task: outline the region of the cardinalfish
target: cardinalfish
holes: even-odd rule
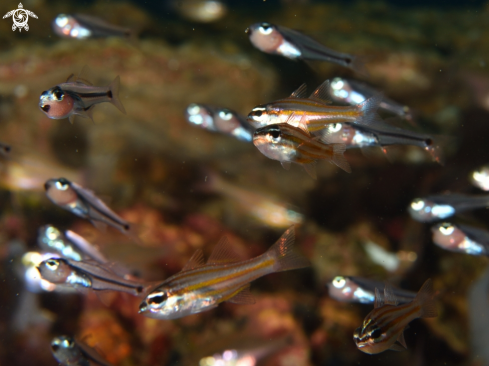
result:
[[[76,261],[80,261],[84,259],[91,259],[101,264],[107,263],[109,261],[105,257],[96,247],[81,236],[70,230],[68,230],[63,233],[55,227],[51,225],[45,225],[39,229],[38,240],[39,245],[44,249],[51,252],[53,250],[58,253],[64,258]]]
[[[473,171],[470,176],[470,179],[473,185],[480,189],[484,190],[485,191],[489,191],[489,165],[486,165],[482,167]]]
[[[444,194],[442,195],[435,195],[424,198],[417,198],[412,201],[409,207],[409,212],[412,218],[421,222],[431,222],[444,219],[452,216],[458,213],[480,208],[485,208],[489,206],[489,196],[485,195],[479,196],[475,196],[460,194]]]
[[[256,23],[250,26],[246,31],[248,34],[251,42],[255,47],[263,52],[271,54],[276,54],[294,60],[321,61],[332,62],[351,69],[359,73],[366,74],[366,70],[361,58],[348,54],[338,52],[328,48],[311,38],[297,31],[268,23],[265,22],[261,23]]]
[[[127,38],[131,37],[132,33],[130,29],[117,26],[109,23],[100,18],[84,14],[58,14],[52,23],[52,29],[58,36],[77,39],[97,38],[118,37]]]
[[[96,104],[107,102],[112,104],[125,114],[127,114],[119,98],[120,79],[118,75],[109,86],[103,87],[93,86],[87,81],[79,77],[76,80],[72,74],[65,83],[59,84],[43,92],[40,97],[39,106],[49,119],[61,119],[68,118],[72,124],[76,115],[93,120],[93,109]]]
[[[239,140],[251,143],[253,134],[254,128],[247,122],[245,118],[234,112],[226,108],[214,107],[207,105],[192,103],[186,108],[186,117],[189,122],[193,124],[201,127],[210,131],[218,132],[235,137]]]
[[[459,224],[456,225],[448,222],[437,224],[431,228],[433,242],[438,246],[446,250],[480,256],[489,256],[489,232],[485,230],[479,229],[471,226]]]
[[[293,251],[295,231],[291,226],[267,252],[255,258],[243,261],[239,260],[228,245],[228,241],[224,238],[217,244],[208,261],[204,264],[202,250],[197,250],[182,271],[170,277],[149,293],[141,304],[139,312],[148,317],[160,319],[174,319],[209,310],[218,306],[219,303],[226,301],[238,304],[253,304],[255,301],[249,290],[251,281],[271,273],[307,267],[311,264],[308,260]]]
[[[358,148],[363,149],[369,147],[380,147],[386,155],[388,152],[387,148],[391,146],[399,145],[418,146],[431,154],[433,161],[442,164],[444,159],[439,144],[430,136],[390,125],[380,121],[376,121],[366,125],[355,123],[335,123],[329,124],[320,132],[324,141],[331,143],[344,143],[347,149],[354,148]]]
[[[288,171],[291,163],[296,163],[302,165],[309,175],[316,180],[316,160],[328,160],[350,174],[351,169],[343,154],[345,151],[345,145],[337,143],[332,144],[323,142],[320,138],[314,138],[310,135],[305,126],[301,122],[300,127],[295,127],[287,123],[280,123],[271,125],[257,129],[254,134],[253,139],[254,144],[262,154],[271,159],[280,161],[283,167]]]
[[[56,360],[63,366],[87,366],[91,365],[112,366],[109,362],[104,359],[96,350],[85,343],[75,338],[67,336],[57,336],[51,342],[51,351]]]
[[[130,280],[123,277],[113,271],[108,264],[99,264],[90,260],[77,261],[61,258],[51,258],[41,262],[37,268],[42,278],[43,279],[57,285],[61,285],[78,289],[91,289],[95,291],[111,291],[124,292],[136,296],[141,296],[151,284],[142,281]]]
[[[438,314],[435,301],[435,295],[433,288],[432,282],[429,278],[422,286],[414,300],[406,304],[398,305],[397,299],[387,286],[384,290],[384,300],[381,299],[378,288],[376,291],[374,309],[366,317],[363,322],[363,325],[355,330],[353,338],[358,349],[363,352],[370,354],[376,354],[389,349],[399,351],[404,349],[400,346],[407,348],[403,333],[406,326],[413,320],[417,318],[425,318],[436,317]]]
[[[128,235],[132,235],[131,225],[116,214],[101,200],[91,191],[82,187],[79,185],[64,178],[50,179],[44,185],[47,197],[55,204],[60,207],[71,212],[80,217],[90,220],[94,226],[102,228],[105,224],[111,226]]]
[[[336,300],[346,302],[355,302],[365,304],[372,304],[375,300],[375,288],[381,288],[385,285],[381,282],[380,282],[364,278],[351,276],[337,276],[327,284],[329,291],[329,295]],[[416,296],[417,293],[396,288],[392,288],[393,293],[396,297],[399,303],[404,303],[411,302]],[[382,300],[384,299],[383,294],[379,294]]]
[[[357,105],[381,93],[374,88],[364,83],[355,80],[336,77],[330,81],[329,88],[329,95],[333,101],[353,105]],[[398,103],[384,96],[379,104],[379,109],[396,115],[407,120],[411,121],[413,118],[409,107]]]
[[[322,130],[326,125],[331,123],[354,122],[367,125],[372,121],[376,119],[376,111],[382,99],[382,95],[378,94],[370,98],[359,104],[352,106],[332,106],[329,97],[329,92],[330,88],[328,79],[307,98],[306,84],[301,85],[298,89],[293,92],[289,97],[265,104],[256,106],[248,115],[247,120],[250,124],[257,128],[263,127],[271,124],[288,123],[297,126],[303,117],[307,127],[310,132],[316,132]]]

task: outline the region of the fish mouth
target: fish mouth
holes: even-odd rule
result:
[[[146,301],[144,301],[140,304],[138,313],[140,313],[140,314],[147,311],[148,309],[148,305]]]
[[[46,113],[48,113],[50,109],[50,105],[43,105],[39,107],[41,108],[40,109]]]

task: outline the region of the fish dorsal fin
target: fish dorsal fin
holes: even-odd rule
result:
[[[378,308],[383,306],[384,305],[384,301],[378,288],[375,288],[375,295],[374,308]]]
[[[291,162],[289,161],[281,161],[281,163],[282,167],[286,170],[289,170],[291,166]]]
[[[78,76],[74,81],[77,83],[85,85],[93,85],[92,83],[87,80],[87,74],[91,73],[90,72],[89,66],[85,65],[80,72]]]
[[[67,84],[69,82],[74,82],[75,80],[75,76],[72,72],[71,76],[70,74],[66,80]]]
[[[228,239],[224,235],[215,247],[208,260],[206,264],[222,264],[236,262],[241,259],[235,252],[231,246]]]
[[[247,285],[243,287],[241,291],[240,291],[234,296],[228,300],[227,301],[231,303],[238,304],[255,304],[255,299],[251,293],[250,290],[250,284],[247,284]]]
[[[403,329],[397,338],[397,342],[402,345],[405,349],[407,349],[407,345],[404,337],[404,331]]]
[[[184,267],[183,266],[182,272],[191,270],[198,267],[203,266],[205,263],[203,253],[201,249],[196,250],[194,253]]]
[[[289,98],[305,98],[307,93],[307,86],[304,82],[302,85],[293,92],[292,93]]]
[[[389,284],[385,284],[384,293],[384,302],[385,304],[397,306],[398,304],[398,300],[393,291],[393,289],[391,285]]]
[[[332,103],[329,96],[330,84],[329,80],[325,80],[309,97],[309,99],[311,99],[317,102],[325,104],[330,104]]]

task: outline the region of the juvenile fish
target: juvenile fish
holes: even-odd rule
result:
[[[434,243],[443,249],[455,252],[459,252],[479,256],[489,256],[489,232],[485,230],[480,229],[466,225],[458,224],[457,225],[447,222],[437,224],[432,227],[432,238]]]
[[[246,31],[248,34],[251,42],[255,47],[263,52],[271,54],[276,54],[294,60],[300,59],[300,60],[323,61],[335,63],[366,75],[365,67],[362,61],[358,57],[348,54],[338,52],[326,47],[313,39],[297,31],[265,22],[262,23],[256,23],[250,26]]]
[[[174,319],[209,310],[216,307],[222,302],[227,301],[238,304],[251,304],[255,302],[249,290],[250,282],[267,274],[306,267],[310,265],[309,261],[293,251],[293,247],[295,232],[292,226],[282,236],[267,252],[255,258],[243,261],[239,261],[229,247],[228,241],[224,238],[217,244],[208,261],[204,264],[202,250],[197,250],[181,272],[170,277],[146,296],[145,300],[141,303],[139,312],[148,317],[160,319]]]
[[[89,366],[94,364],[104,366],[112,366],[109,362],[102,358],[102,356],[93,348],[81,341],[75,338],[67,336],[54,337],[51,343],[51,351],[56,360],[63,366]]]
[[[96,38],[118,37],[127,38],[131,37],[132,33],[130,29],[117,26],[109,23],[100,18],[84,14],[58,14],[52,23],[52,29],[57,35],[62,37],[79,39]]]
[[[73,182],[71,182],[64,178],[46,180],[45,187],[46,195],[53,203],[62,208],[69,211],[78,216],[91,221],[96,226],[100,226],[99,223],[110,225],[127,235],[134,236],[131,230],[131,225],[116,214],[90,190],[84,188]]]
[[[480,189],[484,190],[485,191],[489,191],[489,165],[485,165],[478,169],[473,171],[470,176],[470,179],[473,185]]]
[[[327,284],[330,297],[342,302],[356,302],[364,304],[372,304],[375,300],[375,289],[384,287],[384,283],[360,277],[344,276],[337,276]],[[399,302],[400,303],[407,303],[413,301],[416,296],[415,292],[394,288],[391,290]],[[379,294],[383,302],[384,299],[384,294]]]
[[[351,105],[357,105],[372,97],[373,97],[381,93],[367,84],[355,80],[336,77],[330,81],[329,88],[329,94],[332,100],[336,102],[345,103]],[[379,109],[396,115],[407,120],[411,121],[413,118],[409,107],[400,104],[384,96],[379,104]]]
[[[347,149],[353,148],[380,147],[383,152],[387,154],[387,147],[395,145],[404,145],[417,146],[428,152],[432,157],[433,161],[442,164],[444,159],[439,144],[429,135],[423,134],[389,125],[380,121],[376,121],[366,125],[355,123],[336,123],[328,124],[320,133],[324,141],[331,143],[344,143]]]
[[[475,196],[460,194],[445,194],[441,195],[435,195],[424,198],[417,198],[412,201],[408,209],[411,216],[414,219],[421,222],[431,222],[445,219],[458,213],[479,208],[484,208],[489,206],[489,196]]]
[[[40,97],[39,106],[49,119],[61,119],[68,118],[72,124],[76,115],[93,120],[93,109],[96,104],[107,102],[112,104],[125,114],[127,114],[119,98],[120,79],[118,75],[109,86],[103,87],[94,86],[84,80],[79,78],[75,81],[73,77],[68,78],[67,82],[59,84],[43,92]]]
[[[360,123],[367,125],[372,121],[376,119],[376,111],[383,98],[380,93],[354,106],[332,106],[329,97],[329,81],[325,80],[308,98],[306,90],[307,88],[304,83],[288,97],[283,99],[257,106],[248,114],[247,121],[256,128],[264,127],[271,124],[284,123],[288,123],[297,126],[303,117],[307,128],[311,132],[316,132],[321,130],[328,124],[332,123],[353,122]]]
[[[253,138],[253,143],[263,155],[271,159],[280,161],[283,167],[288,170],[291,163],[296,163],[302,165],[307,172],[312,178],[316,179],[316,160],[328,160],[350,174],[351,169],[343,154],[345,150],[345,144],[328,144],[319,138],[313,138],[302,124],[300,129],[287,123],[280,123],[260,128],[255,131]]]
[[[247,122],[245,118],[226,108],[214,107],[207,105],[192,103],[186,108],[186,117],[189,122],[208,130],[221,133],[232,136],[242,141],[251,142],[253,134],[254,128]]]
[[[79,235],[69,229],[63,233],[53,226],[49,225],[45,225],[39,229],[38,240],[39,245],[44,249],[48,251],[53,250],[60,254],[64,258],[76,261],[80,261],[84,259],[91,259],[101,264],[107,263],[108,261],[102,253],[92,244]]]
[[[103,265],[89,260],[79,261],[74,261],[69,259],[57,258],[51,258],[41,262],[37,268],[43,279],[57,285],[67,285],[65,286],[81,289],[85,288],[97,291],[113,291],[124,292],[135,296],[139,296],[143,294],[149,284],[142,281],[138,281],[128,280],[116,274],[110,269],[108,264]]]
[[[363,322],[363,325],[355,330],[353,338],[358,349],[363,352],[370,354],[374,354],[382,352],[389,349],[398,351],[403,349],[400,345],[407,348],[403,333],[405,327],[413,320],[417,318],[423,318],[436,317],[438,314],[435,301],[435,295],[433,289],[432,281],[429,278],[423,285],[419,291],[415,299],[410,303],[399,305],[395,297],[392,293],[389,288],[384,289],[384,296],[385,302],[381,300],[379,291],[376,287],[375,303],[374,308],[366,317]]]

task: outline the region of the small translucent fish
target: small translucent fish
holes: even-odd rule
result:
[[[131,37],[132,33],[130,29],[117,26],[109,23],[100,18],[84,14],[58,14],[52,23],[52,29],[57,35],[62,37],[79,39],[94,38],[118,37],[127,38]]]
[[[66,230],[64,234],[52,225],[45,225],[39,229],[38,240],[39,245],[44,249],[49,251],[53,250],[57,252],[64,258],[76,261],[80,261],[84,259],[91,259],[99,263],[103,264],[108,262],[104,255],[92,244],[76,233],[70,230]]]
[[[186,117],[189,122],[208,130],[218,132],[235,137],[239,140],[251,143],[253,134],[254,128],[247,122],[245,118],[226,108],[214,107],[208,105],[192,103],[186,108]]]
[[[432,232],[432,238],[434,243],[443,249],[455,252],[459,252],[479,256],[489,256],[489,232],[485,230],[479,229],[471,226],[459,224],[456,225],[448,222],[444,222],[435,225],[431,228]]]
[[[296,224],[301,224],[304,219],[303,215],[282,201],[263,194],[258,193],[252,190],[247,190],[226,181],[214,173],[208,173],[206,183],[203,187],[212,191],[220,193],[232,199],[240,204],[245,210],[248,213],[263,223],[271,227],[281,229],[289,227]]]
[[[46,195],[53,203],[62,208],[69,211],[78,216],[91,221],[96,226],[100,226],[100,224],[106,224],[115,228],[127,235],[131,236],[135,235],[132,230],[131,224],[124,220],[116,214],[90,190],[84,188],[79,185],[64,178],[49,179],[45,184]]]
[[[250,282],[267,274],[306,267],[310,265],[308,260],[293,251],[295,231],[292,226],[282,236],[267,252],[255,258],[239,262],[229,245],[225,237],[217,244],[208,261],[204,265],[202,250],[197,250],[181,272],[170,277],[149,293],[141,304],[139,312],[148,317],[160,319],[174,319],[209,310],[216,307],[222,302],[227,301],[237,304],[253,304],[255,301],[249,290]]]
[[[280,161],[282,165],[285,169],[289,169],[291,163],[296,163],[302,165],[309,175],[316,180],[316,160],[328,160],[350,174],[351,168],[343,155],[345,148],[345,144],[329,144],[323,141],[319,137],[313,138],[309,133],[302,123],[300,127],[295,127],[287,123],[280,123],[271,125],[257,129],[254,134],[253,139],[254,144],[262,154],[271,159]]]
[[[173,7],[180,15],[189,20],[201,23],[210,23],[218,20],[225,16],[228,10],[227,6],[222,1],[216,0],[173,0]]]
[[[484,208],[489,206],[489,196],[476,196],[460,194],[444,194],[442,195],[435,195],[424,198],[417,198],[412,201],[408,209],[411,216],[414,219],[421,222],[431,222],[444,219],[452,216],[458,213],[479,208]]]
[[[364,304],[372,304],[375,300],[375,288],[380,288],[384,287],[384,283],[364,278],[348,276],[337,276],[327,284],[330,297],[331,297],[339,301],[348,302],[356,302]],[[392,290],[400,304],[410,302],[416,297],[416,293],[414,292],[393,288]],[[384,298],[383,294],[381,294],[382,301]]]
[[[51,342],[51,351],[56,360],[63,366],[88,366],[93,365],[112,366],[109,362],[104,359],[96,350],[83,342],[75,338],[67,336],[57,336]]]
[[[294,60],[325,61],[335,63],[353,70],[359,73],[366,74],[366,70],[361,58],[348,54],[338,52],[328,48],[311,38],[297,31],[283,27],[264,22],[265,23],[256,23],[250,26],[246,31],[248,34],[251,42],[255,47],[263,52],[271,54],[276,54]]]
[[[374,309],[366,317],[363,322],[363,325],[355,330],[353,338],[358,349],[363,352],[370,354],[376,354],[389,349],[399,351],[404,349],[400,346],[407,348],[403,332],[406,326],[413,320],[417,318],[425,318],[436,317],[438,314],[436,307],[435,296],[433,289],[432,281],[428,279],[421,288],[413,301],[405,304],[399,305],[397,299],[389,287],[384,288],[384,296],[383,300],[377,287],[375,290],[375,300]]]
[[[118,108],[122,113],[127,114],[119,98],[120,79],[118,75],[109,86],[103,87],[94,86],[80,78],[76,79],[71,75],[66,82],[57,85],[43,92],[40,97],[39,107],[50,119],[61,119],[68,118],[72,124],[76,115],[93,120],[93,109],[96,104],[107,102],[112,104]]]
[[[358,105],[366,100],[379,94],[381,92],[366,84],[355,80],[336,77],[330,81],[329,88],[330,86],[329,94],[332,100],[338,102],[353,105]],[[393,114],[410,121],[412,120],[412,115],[409,107],[400,104],[384,96],[382,100],[379,104],[379,109],[380,109]]]
[[[470,179],[473,185],[485,191],[489,191],[489,165],[485,165],[478,169],[473,171],[470,176]]]
[[[43,279],[57,285],[67,285],[65,286],[81,289],[91,289],[97,291],[113,291],[124,292],[136,296],[141,296],[151,284],[139,281],[128,280],[120,276],[113,271],[108,264],[100,264],[90,260],[76,261],[60,258],[51,258],[41,262],[37,268]]]
[[[331,105],[328,92],[330,88],[328,79],[308,97],[306,84],[303,84],[288,97],[283,99],[257,106],[248,114],[247,121],[256,128],[264,127],[271,124],[284,123],[288,123],[297,126],[303,117],[307,128],[310,132],[316,132],[322,130],[326,125],[331,123],[354,122],[366,125],[377,118],[376,111],[383,98],[381,94],[376,95],[359,104],[352,106],[335,106]]]
[[[344,143],[347,149],[352,148],[380,147],[387,154],[386,148],[390,146],[401,145],[406,145],[417,146],[428,152],[432,157],[433,161],[442,164],[444,159],[440,146],[430,135],[423,134],[397,127],[389,125],[380,121],[376,121],[366,125],[355,123],[336,123],[328,124],[320,133],[323,140],[329,143]]]

